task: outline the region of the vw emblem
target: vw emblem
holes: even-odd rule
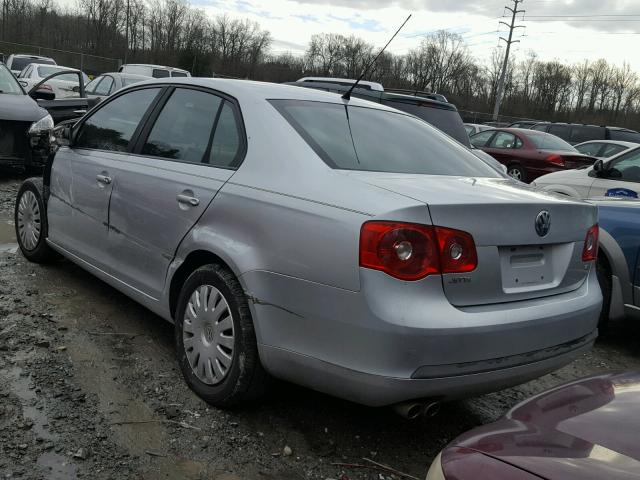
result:
[[[550,214],[548,211],[544,210],[539,212],[535,220],[535,229],[537,233],[540,237],[545,237],[549,233],[551,225]]]

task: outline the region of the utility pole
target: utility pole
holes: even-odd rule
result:
[[[126,11],[126,16],[125,37],[125,41],[126,45],[125,46],[124,61],[125,65],[127,63],[127,59],[129,47],[129,27],[130,5],[130,0],[127,0]]]
[[[525,10],[518,10],[518,4],[522,3],[525,0],[513,0],[514,4],[513,8],[505,6],[505,9],[509,10],[512,14],[511,24],[507,24],[506,22],[500,21],[499,23],[506,25],[509,29],[508,39],[501,37],[499,38],[507,43],[504,59],[501,72],[497,88],[495,104],[493,114],[493,120],[497,122],[504,89],[504,84],[507,71],[510,49],[512,43],[518,43],[520,40],[512,40],[514,30],[517,28],[525,28],[521,25],[519,26],[515,25],[516,20],[516,16],[519,12],[524,14]]]

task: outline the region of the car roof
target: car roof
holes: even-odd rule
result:
[[[259,100],[273,100],[271,99],[313,101],[329,103],[345,104],[346,100],[342,100],[342,95],[313,88],[300,88],[299,86],[248,80],[198,77],[174,77],[149,80],[145,82],[139,83],[127,88],[135,88],[142,85],[161,84],[201,86],[207,88],[218,89],[227,94],[242,100],[252,99]],[[396,109],[377,103],[355,97],[353,97],[348,101],[349,105],[359,106],[406,114]]]
[[[124,72],[105,72],[95,77],[106,75],[115,76],[116,76],[124,78],[136,79],[140,79],[141,81],[146,80],[151,80],[153,77],[137,74],[128,73]]]
[[[147,64],[134,64],[128,63],[130,64],[125,64],[120,68],[127,66],[139,66],[143,67],[160,68],[164,69],[180,71],[187,72],[187,70],[175,67],[165,66],[167,65]],[[120,72],[123,73],[127,73],[125,72]]]
[[[35,62],[31,62],[33,63],[28,64],[26,68],[32,65],[34,66],[38,66],[51,67],[56,68],[60,70],[70,70],[77,71],[77,69],[75,68],[49,64]]]
[[[582,142],[574,146],[576,147],[581,145],[597,143],[606,144],[618,145],[625,146],[630,148],[639,146],[640,144],[635,142],[624,141],[614,140],[591,140],[583,142]]]
[[[18,58],[25,58],[42,59],[53,60],[53,58],[44,56],[27,54],[12,54],[11,57]]]

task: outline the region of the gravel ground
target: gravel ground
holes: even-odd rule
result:
[[[14,247],[12,214],[15,195],[22,179],[18,175],[0,172],[0,477],[31,479],[236,479],[399,479],[404,477],[377,469],[353,468],[346,464],[366,464],[365,457],[421,479],[432,459],[447,442],[465,430],[496,419],[519,400],[565,381],[601,371],[637,368],[640,363],[638,343],[640,328],[631,322],[616,323],[592,351],[561,370],[525,385],[469,400],[446,404],[436,418],[407,422],[389,410],[366,408],[283,383],[276,383],[271,394],[262,404],[236,411],[223,411],[208,407],[187,388],[174,361],[172,326],[66,260],[45,266],[28,263]]]

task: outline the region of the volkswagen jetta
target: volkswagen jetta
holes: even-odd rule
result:
[[[572,199],[555,197],[502,177],[462,146],[416,117],[371,102],[310,89],[246,81],[189,78],[144,82],[120,91],[102,102],[63,135],[68,145],[59,147],[44,183],[38,179],[27,180],[19,192],[15,209],[17,235],[23,254],[34,262],[47,261],[57,251],[174,324],[178,362],[192,390],[214,405],[227,406],[255,398],[263,391],[268,374],[374,407],[420,398],[450,398],[493,390],[520,383],[563,366],[591,346],[596,336],[601,297],[593,265],[596,256],[598,231],[595,207]]]

